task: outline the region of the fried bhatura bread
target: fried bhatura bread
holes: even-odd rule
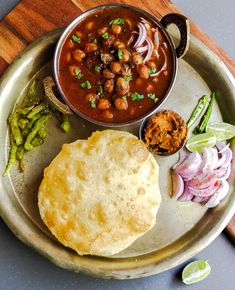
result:
[[[61,151],[44,171],[44,177],[39,189],[38,202],[41,218],[55,237],[64,245],[75,250],[80,255],[88,254],[102,256],[110,256],[120,252],[153,227],[156,220],[156,216],[161,200],[158,183],[159,170],[157,162],[147,150],[144,143],[131,134],[126,132],[110,130],[95,131],[87,140],[80,140],[64,145]]]

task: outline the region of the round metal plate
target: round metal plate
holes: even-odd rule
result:
[[[0,213],[5,222],[18,238],[41,253],[55,263],[64,268],[105,278],[125,279],[142,277],[158,273],[173,267],[193,256],[209,244],[224,228],[234,213],[235,203],[234,187],[235,171],[235,161],[232,165],[232,174],[229,179],[230,187],[230,192],[224,201],[214,209],[208,210],[198,204],[178,202],[170,198],[171,186],[169,171],[170,167],[177,161],[178,153],[168,157],[156,157],[160,167],[160,187],[163,200],[157,218],[156,226],[124,251],[115,256],[108,258],[89,256],[80,256],[70,249],[65,247],[55,240],[41,221],[37,205],[37,190],[42,178],[43,170],[60,150],[62,144],[86,138],[95,130],[101,130],[105,128],[96,126],[78,117],[74,116],[72,120],[73,130],[67,134],[63,133],[58,126],[56,120],[51,120],[48,137],[44,145],[26,154],[25,159],[25,173],[20,173],[17,167],[13,168],[10,175],[6,177],[0,177]],[[178,112],[184,119],[188,118],[199,98],[204,94],[216,91],[221,95],[214,109],[212,119],[217,121],[223,119],[231,123],[235,123],[235,85],[233,77],[220,59],[200,42],[192,36],[189,50],[184,59],[179,61],[179,70],[176,82],[170,96],[161,109],[167,108]],[[3,172],[6,164],[8,150],[7,131],[7,118],[15,104],[21,100],[31,79],[35,77],[41,80],[45,75],[52,74],[52,61],[55,45],[63,30],[55,30],[45,35],[30,45],[12,64],[1,79],[0,88],[0,171]],[[122,130],[127,130],[138,135],[139,124],[130,127],[116,128]],[[235,143],[232,148],[235,154]],[[42,87],[38,93],[42,94]]]

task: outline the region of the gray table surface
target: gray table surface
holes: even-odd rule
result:
[[[181,270],[186,263],[168,271],[155,276],[142,279],[126,281],[104,280],[73,273],[59,268],[37,253],[20,242],[9,230],[2,220],[0,220],[0,290],[56,290],[68,289],[85,290],[99,289],[126,290],[132,289],[136,290],[145,289],[149,290],[164,289],[182,289],[184,288],[198,290],[230,290],[235,289],[235,248],[226,235],[223,233],[209,246],[195,257],[191,260],[202,258],[208,260],[212,268],[210,276],[202,282],[189,286],[184,285],[180,279]],[[181,9],[226,51],[235,59],[235,0],[173,0],[172,2]],[[0,19],[14,7],[19,1],[15,0],[0,0]]]

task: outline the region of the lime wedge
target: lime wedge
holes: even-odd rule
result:
[[[211,147],[215,146],[216,142],[216,137],[211,133],[202,133],[204,134],[197,135],[189,139],[186,144],[186,148],[190,151],[193,152],[198,151],[202,151],[204,148]]]
[[[210,274],[211,270],[211,268],[207,261],[203,260],[197,260],[193,262],[192,262],[186,266],[183,270],[182,275],[182,279],[185,284],[192,284],[200,281],[204,279]]]
[[[206,129],[206,132],[213,134],[216,137],[217,141],[223,141],[228,140],[235,136],[235,126],[224,122],[216,122],[209,124]]]

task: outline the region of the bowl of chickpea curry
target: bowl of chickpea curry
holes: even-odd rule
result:
[[[187,19],[183,16],[178,14],[168,14],[159,22],[155,17],[138,8],[126,5],[106,5],[96,7],[80,15],[66,28],[57,45],[54,60],[54,70],[55,78],[60,94],[69,107],[77,114],[83,118],[96,124],[115,127],[133,124],[154,113],[169,95],[174,84],[177,72],[178,58],[184,55],[188,47],[189,35]],[[172,23],[176,24],[180,30],[181,36],[180,44],[176,49],[165,27]]]

